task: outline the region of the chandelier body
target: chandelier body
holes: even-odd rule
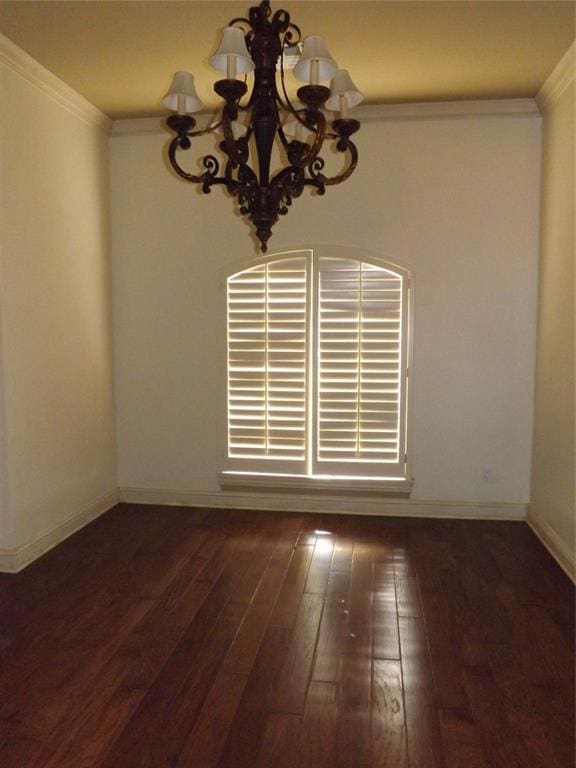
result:
[[[329,88],[316,82],[298,88],[297,95],[304,108],[296,109],[288,99],[284,79],[284,50],[300,43],[300,31],[291,21],[287,11],[279,10],[272,15],[269,0],[264,0],[249,10],[249,18],[238,18],[231,21],[228,28],[239,27],[243,32],[247,51],[253,63],[254,81],[252,92],[246,105],[241,107],[240,101],[248,90],[247,83],[229,76],[216,82],[213,89],[224,101],[220,122],[205,130],[195,131],[196,121],[190,114],[174,114],[167,119],[167,125],[176,135],[169,145],[169,160],[176,173],[187,181],[201,185],[203,192],[209,193],[213,185],[224,185],[230,194],[238,199],[240,213],[250,219],[254,226],[261,250],[265,253],[273,227],[280,215],[285,215],[294,198],[299,197],[306,186],[315,188],[319,194],[324,194],[326,186],[338,184],[346,180],[355,169],[358,159],[357,150],[350,137],[360,128],[360,122],[347,117],[345,104],[340,93],[341,116],[332,122],[330,132],[322,108],[331,95]],[[177,151],[191,149],[191,138],[219,129],[224,136],[219,146],[225,157],[222,174],[219,160],[213,155],[206,155],[202,161],[204,171],[197,175],[186,172],[178,162]],[[336,151],[348,155],[347,166],[339,175],[329,177],[323,174],[324,161],[319,154],[326,140],[335,142]],[[277,136],[283,148],[288,164],[271,176],[271,157]],[[250,113],[246,133],[237,139],[234,134],[234,123],[242,112]],[[282,118],[290,117],[296,128],[296,138],[287,137]],[[249,165],[251,145],[256,150],[257,172]],[[283,99],[277,87],[277,68],[279,60]],[[300,132],[307,132],[311,141],[301,141]],[[362,96],[355,91],[360,97],[347,102],[353,106]]]

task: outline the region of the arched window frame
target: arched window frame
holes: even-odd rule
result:
[[[306,457],[301,460],[286,460],[276,457],[263,456],[250,459],[231,455],[228,446],[230,421],[228,417],[229,357],[227,350],[226,377],[227,406],[222,467],[219,477],[222,486],[234,486],[280,488],[357,489],[408,493],[412,486],[410,440],[410,424],[411,368],[414,306],[413,295],[414,279],[408,269],[364,250],[341,246],[316,245],[280,251],[235,265],[224,272],[226,315],[226,347],[229,347],[229,322],[228,289],[230,281],[252,269],[297,258],[304,258],[307,264],[306,277]],[[318,403],[320,297],[320,266],[328,259],[346,260],[387,271],[401,282],[402,307],[400,321],[401,332],[400,351],[400,426],[398,462],[370,462],[347,460],[336,463],[318,459],[319,416]]]

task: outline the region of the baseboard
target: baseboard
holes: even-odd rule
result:
[[[527,505],[511,503],[438,501],[426,501],[406,499],[375,498],[319,495],[273,494],[263,493],[241,494],[224,491],[218,492],[124,487],[119,489],[120,501],[129,503],[180,506],[245,509],[314,513],[449,518],[505,520],[522,520],[526,519]]]
[[[576,583],[576,564],[574,554],[566,545],[558,535],[547,522],[528,517],[527,522],[534,533],[571,580]]]
[[[73,515],[48,532],[40,536],[33,541],[13,549],[0,549],[0,572],[7,573],[17,573],[54,547],[117,504],[119,496],[116,490],[98,499],[88,506]]]
[[[518,503],[438,501],[399,499],[315,495],[252,493],[241,494],[224,491],[216,492],[145,488],[128,488],[124,487],[112,492],[98,499],[34,541],[13,549],[0,549],[0,573],[18,573],[48,551],[120,502],[155,505],[247,509],[267,511],[289,511],[310,513],[468,519],[503,520],[526,520],[527,505]],[[569,575],[573,578],[573,562],[555,533],[547,534],[535,527],[534,521],[530,521],[532,528]]]

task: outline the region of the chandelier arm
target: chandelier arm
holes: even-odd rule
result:
[[[290,143],[299,145],[298,150],[290,158],[292,165],[301,168],[308,166],[315,160],[323,145],[326,133],[326,120],[324,114],[319,110],[314,110],[314,116],[316,124],[315,130],[316,132],[312,146],[301,142],[292,142]],[[299,151],[305,147],[304,151]]]
[[[228,26],[232,27],[233,26],[239,26],[239,28],[243,28],[239,25],[243,24],[247,25],[251,30],[251,24],[249,19],[244,17],[236,17],[229,22]]]
[[[288,33],[284,37],[282,45],[282,51],[280,59],[280,77],[285,103],[278,93],[278,100],[282,107],[284,109],[292,115],[305,127],[309,130],[315,131],[314,127],[306,122],[300,115],[303,113],[306,114],[306,109],[297,110],[293,105],[288,95],[285,82],[284,61],[284,48]],[[295,28],[300,32],[299,28]]]
[[[288,151],[289,145],[290,143],[286,137],[282,126],[279,121],[278,124],[278,134],[280,138],[282,144],[285,150]]]
[[[233,166],[237,166],[243,161],[243,154],[238,150],[232,129],[232,121],[229,109],[229,104],[226,104],[223,109],[223,116],[222,125],[224,136],[225,151],[233,165]]]
[[[288,41],[289,45],[293,46],[297,45],[301,42],[302,38],[302,34],[300,29],[297,25],[290,21],[289,23],[284,36],[284,40]]]
[[[276,174],[271,181],[270,186],[278,195],[278,201],[283,200],[287,206],[291,205],[292,199],[300,196],[303,190],[305,178],[304,175],[304,169],[292,165],[283,169]],[[287,210],[278,210],[281,215],[287,213]]]
[[[281,96],[278,92],[278,89],[276,89],[277,99],[281,106],[285,111],[290,112],[292,106],[288,97],[287,92],[285,85],[284,60],[285,36],[282,42],[280,58],[280,76],[283,93],[286,100],[286,105],[282,100]]]
[[[205,135],[215,132],[222,125],[222,121],[213,124],[204,129],[196,131],[188,132],[186,135],[189,137],[193,137]]]
[[[258,188],[258,180],[256,175],[245,161],[235,166],[231,161],[227,161],[224,173],[224,182],[229,193],[239,198],[239,201],[242,205],[242,198],[248,197],[250,193]],[[236,180],[233,175],[234,171],[238,171]]]
[[[168,118],[168,125],[176,134],[168,148],[169,162],[178,176],[189,182],[199,184],[204,193],[210,193],[212,185],[223,185],[238,203],[240,214],[251,220],[262,252],[266,252],[272,229],[279,217],[287,213],[293,200],[301,195],[306,186],[314,187],[319,194],[324,194],[326,187],[342,183],[354,172],[358,161],[358,151],[349,138],[361,127],[358,121],[342,117],[328,124],[322,109],[330,95],[329,88],[318,83],[300,86],[297,99],[306,106],[298,110],[288,96],[285,68],[285,52],[289,45],[297,45],[301,38],[300,29],[291,23],[289,14],[283,9],[272,15],[269,0],[261,0],[258,5],[250,8],[249,18],[237,17],[228,24],[242,30],[242,34],[235,33],[238,40],[244,37],[245,46],[255,65],[253,86],[246,105],[240,105],[241,98],[248,94],[247,73],[243,79],[227,77],[216,82],[213,88],[224,101],[218,123],[194,132],[195,119],[180,108],[189,106],[188,101],[182,103],[179,96],[194,96],[192,76],[179,72],[179,81],[169,92],[170,104],[174,104],[174,96],[178,96],[177,113]],[[224,156],[223,162],[210,154],[202,158],[203,172],[194,174],[186,171],[179,165],[177,152],[191,149],[191,137],[213,133],[218,127],[224,135],[217,145]],[[319,154],[326,140],[336,142],[336,151],[347,155],[344,171],[332,177],[324,175],[324,161]],[[310,143],[287,137],[280,122],[282,112],[288,113],[313,135]],[[270,164],[276,133],[286,153],[288,164],[270,179]],[[235,140],[233,123],[237,120],[239,111],[250,113],[246,133]],[[253,140],[258,154],[255,171],[248,165]],[[281,86],[278,84],[277,60],[279,60]],[[246,59],[246,53],[226,53]]]
[[[250,109],[251,104],[252,94],[251,93],[244,105],[240,104],[240,100],[239,98],[236,104],[236,107],[239,111],[246,112]],[[243,81],[246,87],[248,91],[247,80],[248,82],[248,74],[246,73]]]
[[[190,173],[184,170],[179,164],[176,158],[176,153],[178,149],[183,149],[184,151],[190,147],[182,146],[180,137],[176,137],[171,141],[168,152],[170,163],[177,174],[182,178],[189,182],[203,184],[204,192],[209,191],[209,187],[214,184],[225,184],[225,177],[218,177],[219,167],[218,160],[212,155],[207,155],[202,159],[202,163],[207,170],[199,175]]]
[[[236,180],[234,179],[232,174],[234,167],[230,160],[226,164],[224,174],[225,182],[227,190],[232,194],[236,194]]]
[[[345,148],[339,149],[339,151],[344,152],[348,151],[350,155],[348,167],[339,174],[333,177],[327,177],[321,172],[324,167],[324,160],[318,157],[310,163],[308,168],[311,178],[304,181],[305,185],[318,186],[318,181],[323,186],[330,186],[340,184],[350,177],[357,166],[358,160],[358,152],[354,143],[348,140]]]
[[[279,99],[275,106],[277,127],[277,132],[281,142],[286,152],[288,153],[289,149],[290,142],[285,133],[281,122],[279,109],[278,108],[279,104],[283,109],[284,107],[280,99]]]

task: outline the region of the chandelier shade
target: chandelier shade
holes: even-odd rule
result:
[[[210,59],[210,63],[216,70],[228,73],[232,58],[236,74],[246,74],[254,69],[254,63],[247,49],[244,33],[240,28],[229,26],[223,30],[221,43],[217,51]]]
[[[301,82],[313,84],[330,80],[336,73],[338,68],[336,63],[332,58],[326,46],[324,39],[318,35],[312,35],[306,37],[303,42],[303,48],[302,53],[298,62],[294,68],[294,75]],[[314,74],[315,67],[317,72]]]
[[[344,110],[352,108],[359,104],[364,99],[363,95],[356,87],[351,79],[347,70],[338,70],[331,82],[331,94],[326,103],[326,108],[335,111],[341,111],[344,105]]]
[[[196,130],[196,120],[190,114],[202,110],[202,104],[195,90],[192,74],[177,71],[163,104],[175,113],[167,119],[167,125],[175,134],[168,148],[168,157],[174,171],[184,180],[200,185],[203,192],[210,193],[212,186],[221,185],[237,200],[240,214],[251,220],[261,250],[265,252],[275,224],[308,186],[323,195],[327,187],[341,183],[350,177],[358,163],[358,152],[351,138],[360,128],[359,121],[347,118],[347,110],[362,101],[362,94],[354,85],[346,70],[339,70],[322,37],[315,35],[307,36],[301,45],[301,34],[286,10],[271,11],[269,0],[262,0],[259,5],[250,8],[248,18],[234,18],[223,31],[221,43],[209,62],[226,77],[215,82],[214,90],[224,100],[219,118],[204,129]],[[209,133],[220,134],[216,144],[223,155],[222,161],[211,153],[202,159],[203,171],[192,174],[180,165],[180,155],[192,147],[192,138]],[[330,143],[346,160],[344,169],[335,175],[324,174],[325,162],[319,152]],[[301,49],[302,53],[294,68],[294,77],[304,83],[297,91],[298,103],[290,100],[286,83],[287,60]],[[277,172],[271,173],[271,160],[275,145],[279,146],[284,165]],[[337,112],[336,118],[328,121],[324,108]],[[249,89],[246,80],[250,74],[253,79],[250,93],[243,104]],[[323,83],[332,79],[332,91]]]
[[[202,110],[203,105],[196,92],[194,81],[192,74],[184,71],[179,71],[174,74],[172,83],[169,90],[164,98],[163,103],[166,108],[177,112],[181,114],[192,113]]]

